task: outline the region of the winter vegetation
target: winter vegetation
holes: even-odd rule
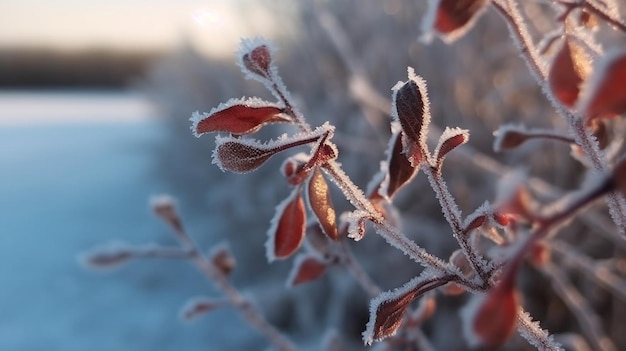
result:
[[[156,68],[145,84],[171,119],[173,145],[164,149],[164,175],[185,180],[178,197],[222,225],[211,228],[211,240],[189,231],[173,197],[165,195],[151,199],[151,208],[179,240],[176,246],[111,244],[84,255],[86,265],[107,269],[138,258],[187,259],[215,286],[219,294],[194,297],[180,310],[182,320],[211,319],[215,309],[230,308],[265,339],[266,347],[281,350],[452,350],[475,349],[528,350],[618,350],[626,348],[624,313],[626,309],[626,156],[624,145],[626,102],[626,21],[614,0],[433,0],[421,5],[403,1],[363,2],[355,0],[338,3],[312,2],[292,14],[303,30],[300,36],[277,38],[285,43],[279,52],[273,43],[261,38],[243,39],[236,60],[247,82],[225,75],[230,64],[205,61],[190,49]],[[191,134],[185,117],[191,115]],[[232,98],[246,93],[255,97]]]

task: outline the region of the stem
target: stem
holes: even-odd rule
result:
[[[621,31],[626,33],[626,24],[619,19],[613,17],[595,4],[588,1],[583,1],[582,6],[587,10],[592,13],[596,15],[612,26]]]
[[[256,308],[239,293],[236,288],[232,286],[226,275],[216,268],[208,258],[202,254],[197,245],[185,231],[181,228],[175,231],[183,247],[189,254],[189,258],[205,276],[215,283],[220,290],[224,293],[231,302],[240,312],[250,325],[254,327],[272,344],[280,351],[296,351],[296,347],[289,340],[270,324],[269,324]]]
[[[488,269],[483,258],[471,244],[468,240],[469,236],[465,232],[463,228],[461,216],[456,203],[445,182],[437,170],[429,165],[423,165],[421,168],[427,176],[439,202],[445,217],[453,231],[453,235],[459,244],[473,269],[481,279],[483,283],[489,282],[489,277],[486,273]]]

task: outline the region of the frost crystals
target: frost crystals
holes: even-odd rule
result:
[[[394,335],[402,323],[405,313],[413,301],[420,296],[429,291],[445,284],[452,280],[452,276],[435,276],[429,271],[425,271],[419,276],[414,278],[403,286],[392,291],[383,292],[371,301],[370,306],[370,318],[363,335],[364,344],[370,345],[374,342]]]
[[[413,167],[417,167],[421,162],[426,160],[428,153],[426,142],[428,127],[430,120],[430,114],[429,103],[427,95],[426,83],[421,77],[417,76],[412,68],[408,68],[408,74],[409,80],[405,82],[399,82],[393,89],[393,99],[392,116],[400,123],[403,133],[403,145],[406,156]]]
[[[205,133],[216,132],[228,132],[237,135],[251,134],[257,131],[263,126],[269,123],[284,122],[290,121],[286,117],[281,115],[283,108],[279,105],[256,98],[242,99],[232,99],[211,110],[208,114],[194,113],[191,118],[192,124],[191,128],[195,136],[198,137]]]

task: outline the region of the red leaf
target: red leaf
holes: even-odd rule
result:
[[[325,234],[334,240],[338,240],[338,232],[336,222],[336,214],[330,197],[329,188],[320,170],[316,168],[311,177],[308,183],[308,197],[311,208]]]
[[[590,60],[583,48],[566,38],[553,59],[548,76],[548,83],[555,97],[565,105],[572,108],[577,102],[580,90],[580,86],[590,71]]]
[[[268,260],[272,261],[276,259],[284,259],[290,256],[299,249],[305,236],[306,224],[306,215],[304,202],[300,193],[300,188],[296,188],[288,198],[278,205],[275,216],[272,220],[272,225],[269,231],[269,239],[266,245]]]
[[[388,156],[388,174],[389,178],[386,187],[386,196],[390,198],[403,186],[411,180],[417,173],[419,169],[418,167],[413,167],[403,152],[402,139],[402,131],[393,135],[390,141],[391,145]]]
[[[469,134],[467,130],[463,130],[458,128],[451,129],[447,127],[443,133],[440,138],[437,146],[434,153],[435,165],[437,169],[440,169],[444,159],[447,154],[454,149],[459,146],[466,143],[469,139]]]
[[[587,119],[612,117],[626,112],[626,89],[624,89],[624,83],[626,80],[626,50],[618,53],[610,54],[605,55],[600,63],[596,67],[585,88],[585,98],[580,101],[579,111],[583,111]]]
[[[422,273],[422,275],[413,279],[400,288],[382,293],[373,300],[370,305],[370,319],[364,332],[363,337],[366,344],[370,345],[375,341],[394,335],[402,323],[404,315],[411,304],[416,298],[431,290],[447,283],[453,278],[449,276],[441,277],[433,276],[427,273]]]
[[[243,56],[242,60],[245,67],[252,72],[263,77],[268,78],[271,76],[270,68],[271,60],[271,55],[270,51],[266,45],[259,45],[251,50]]]
[[[424,158],[427,152],[426,141],[428,126],[430,122],[430,113],[426,87],[425,83],[421,77],[416,76],[413,70],[409,67],[409,80],[403,83],[399,83],[394,87],[393,102],[393,115],[400,123],[404,137],[404,147],[406,156],[413,166],[417,166]]]
[[[511,270],[504,273],[502,280],[485,295],[479,297],[470,304],[466,311],[465,330],[466,335],[469,339],[471,346],[481,346],[491,348],[497,348],[506,342],[514,331],[516,326],[517,315],[519,307],[519,295],[515,288],[515,283],[516,270]]]
[[[250,99],[234,99],[216,108],[206,115],[201,115],[197,113],[192,116],[193,125],[192,129],[196,136],[211,132],[227,132],[238,135],[249,134],[257,131],[266,124],[273,122],[286,122],[288,119],[280,115],[283,111],[283,107],[255,98]]]
[[[306,255],[301,255],[295,260],[293,269],[288,279],[288,286],[293,286],[315,280],[323,275],[327,267],[326,263],[325,263],[314,256]]]
[[[440,0],[437,7],[434,22],[434,26],[435,30],[443,34],[450,35],[456,32],[464,32],[477,14],[479,14],[488,1],[485,0]]]

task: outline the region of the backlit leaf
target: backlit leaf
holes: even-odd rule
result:
[[[268,260],[272,261],[276,259],[284,259],[290,256],[298,250],[302,243],[305,235],[306,225],[306,215],[304,202],[300,193],[300,187],[293,190],[290,196],[277,206],[275,215],[271,222],[272,223],[268,233],[269,237],[266,246]]]
[[[587,119],[613,117],[621,114],[626,111],[626,89],[624,89],[624,82],[626,82],[626,51],[622,51],[604,55],[596,66],[592,75],[588,80],[583,89],[583,94],[578,105],[578,110],[583,112]]]
[[[328,185],[320,170],[317,167],[313,172],[308,183],[308,197],[310,206],[325,234],[334,240],[338,240],[338,233],[336,221],[336,214],[331,199]]]
[[[327,267],[327,264],[316,257],[312,255],[299,255],[295,261],[287,282],[287,286],[293,286],[315,280],[321,277],[324,273]]]
[[[482,12],[488,2],[487,0],[430,0],[429,7],[424,23],[424,30],[428,32],[433,31],[440,35],[446,41],[450,43],[466,33]]]
[[[548,82],[554,96],[565,105],[572,108],[576,103],[578,99],[581,84],[589,74],[591,69],[589,57],[586,54],[584,49],[574,41],[568,38],[565,38],[552,61],[548,75]]]

